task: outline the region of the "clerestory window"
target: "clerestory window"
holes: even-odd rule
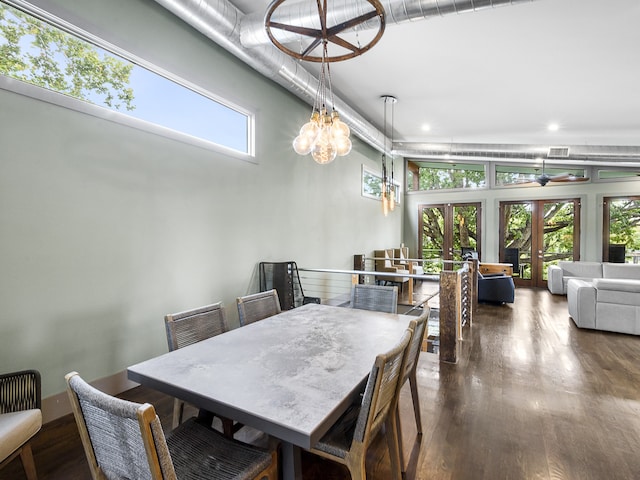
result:
[[[247,110],[232,104],[189,82],[151,65],[115,47],[23,1],[13,0],[10,5],[0,0],[0,74],[9,78],[0,79],[0,87],[98,116],[190,143],[253,156],[253,133],[254,117]],[[55,92],[64,96],[45,95],[40,89]],[[117,115],[107,114],[102,108],[117,112]],[[126,120],[132,117],[138,121]]]

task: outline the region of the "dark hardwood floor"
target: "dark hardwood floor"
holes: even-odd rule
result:
[[[471,328],[465,327],[459,364],[441,364],[435,354],[421,353],[418,375],[424,434],[417,439],[408,384],[402,392],[401,405],[405,458],[409,463],[407,479],[554,479],[640,479],[640,337],[577,329],[568,316],[565,297],[551,296],[546,290],[520,289],[516,291],[516,304],[501,306],[481,305]],[[73,419],[69,416],[46,425],[34,440],[33,449],[40,480],[89,479],[88,469]],[[339,465],[303,455],[304,480],[340,480],[349,478],[348,472]],[[389,462],[384,441],[379,437],[368,453],[367,466],[369,480],[389,480]],[[172,400],[159,393],[140,387],[123,394],[123,398],[154,403],[165,426],[169,424]],[[0,472],[0,480],[22,480],[24,476],[18,459]]]

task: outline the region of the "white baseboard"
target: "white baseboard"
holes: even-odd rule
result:
[[[64,392],[42,399],[42,407],[43,423],[47,423],[71,413],[72,412],[68,394],[65,389]],[[113,375],[90,382],[92,386],[110,395],[117,395],[125,391],[138,386],[138,383],[128,380],[126,371],[124,370]]]

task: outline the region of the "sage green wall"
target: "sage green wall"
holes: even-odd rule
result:
[[[404,242],[410,249],[412,255],[418,255],[418,209],[421,204],[430,204],[480,202],[482,206],[482,260],[488,262],[497,262],[499,258],[498,248],[499,244],[499,206],[501,201],[579,198],[581,205],[581,261],[602,261],[602,231],[603,197],[612,196],[637,195],[640,190],[640,180],[609,183],[579,183],[568,185],[548,185],[544,187],[516,188],[507,188],[488,190],[444,192],[418,192],[405,195],[404,226],[403,225]]]
[[[108,376],[167,350],[163,321],[164,314],[218,301],[225,302],[231,323],[237,326],[236,297],[257,290],[256,268],[259,261],[297,260],[299,266],[350,269],[354,252],[370,254],[376,248],[400,245],[403,217],[399,210],[385,218],[380,214],[380,203],[361,196],[361,166],[379,171],[379,154],[355,138],[353,153],[325,166],[316,165],[310,157],[299,157],[291,149],[291,139],[310,114],[310,107],[224,51],[150,0],[85,0],[35,1],[74,21],[83,22],[108,40],[256,113],[257,165],[9,92],[0,89],[0,266],[0,371],[35,368],[42,372],[44,397],[64,391],[64,374],[77,369],[88,381]]]

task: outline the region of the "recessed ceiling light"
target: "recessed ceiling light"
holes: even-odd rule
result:
[[[558,131],[560,127],[559,124],[555,123],[550,123],[547,128],[548,128],[549,131]]]
[[[423,124],[421,127],[422,131],[429,132],[431,128],[429,124]]]

